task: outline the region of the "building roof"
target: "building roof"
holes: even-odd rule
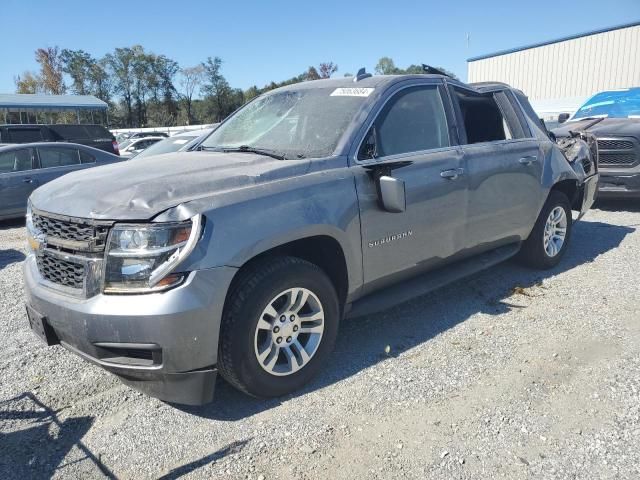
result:
[[[468,58],[466,62],[471,62],[508,54],[539,47],[575,39],[582,37],[603,33],[636,26],[640,26],[640,20],[633,22],[601,29],[580,33],[547,41],[532,44],[505,50],[479,56]]]
[[[33,94],[0,94],[0,109],[45,110],[106,110],[108,107],[107,103],[91,95],[55,95]]]

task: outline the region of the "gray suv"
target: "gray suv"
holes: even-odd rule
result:
[[[597,153],[586,134],[565,140],[562,147],[553,142],[522,93],[503,84],[467,85],[440,75],[372,76],[363,72],[355,77],[307,82],[269,91],[238,110],[192,152],[162,155],[67,175],[34,191],[27,218],[29,253],[24,265],[28,318],[32,329],[49,345],[59,344],[113,373],[133,387],[170,402],[200,404],[212,400],[217,372],[238,389],[255,396],[279,396],[300,388],[326,363],[336,339],[340,320],[393,305],[516,255],[533,268],[551,268],[561,260],[571,236],[573,209],[579,218],[592,205],[597,183]]]

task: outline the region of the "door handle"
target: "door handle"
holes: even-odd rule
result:
[[[440,176],[443,178],[454,180],[463,175],[464,175],[464,169],[462,168],[458,168],[456,169],[452,169],[441,171]]]
[[[29,177],[25,178],[23,180],[24,183],[33,183],[33,179]]]
[[[519,163],[526,165],[530,165],[538,160],[536,156],[527,156],[519,159]]]

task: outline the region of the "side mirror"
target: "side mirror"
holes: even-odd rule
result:
[[[567,121],[569,119],[570,115],[569,113],[560,113],[558,117],[558,123],[563,123]]]
[[[389,212],[396,213],[400,213],[406,211],[406,199],[405,184],[403,180],[386,175],[383,175],[379,177],[377,184],[380,204],[383,209]]]

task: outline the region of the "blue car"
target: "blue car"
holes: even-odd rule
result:
[[[67,173],[78,170],[123,161],[121,157],[85,145],[66,143],[40,142],[42,143],[18,144],[0,146],[0,220],[22,217],[26,212],[28,198],[36,188]]]

